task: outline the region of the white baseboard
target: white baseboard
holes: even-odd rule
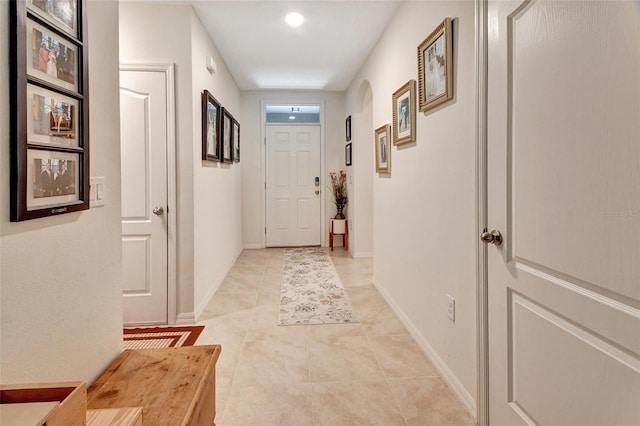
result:
[[[449,386],[468,412],[477,420],[477,407],[476,402],[455,375],[449,368],[445,362],[419,331],[413,323],[400,308],[384,288],[377,284],[374,276],[373,284],[400,320],[405,326],[418,345],[435,367],[440,373],[443,379]]]
[[[243,249],[260,249],[265,248],[259,243],[246,243],[243,245]]]
[[[178,325],[191,325],[196,323],[196,318],[194,313],[193,312],[190,312],[186,313],[179,313],[177,316],[175,324]]]

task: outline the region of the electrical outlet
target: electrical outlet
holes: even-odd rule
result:
[[[451,295],[447,294],[447,313],[448,317],[451,321],[455,322],[455,300]]]

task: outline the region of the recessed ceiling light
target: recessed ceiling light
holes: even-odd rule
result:
[[[304,20],[304,18],[301,14],[294,12],[290,12],[292,13],[287,14],[285,18],[285,20],[289,26],[294,27],[298,27],[303,24]]]
[[[290,121],[291,120],[295,120],[296,117],[294,115],[290,115],[292,116],[289,116]]]

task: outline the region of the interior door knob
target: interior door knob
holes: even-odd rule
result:
[[[501,233],[497,230],[493,230],[489,232],[485,229],[480,238],[484,243],[491,244],[498,246],[502,244],[503,240]]]
[[[317,195],[321,192],[319,190],[315,190],[315,194]]]
[[[164,212],[164,208],[161,206],[156,206],[153,210],[153,212],[154,214],[159,216],[163,214]]]

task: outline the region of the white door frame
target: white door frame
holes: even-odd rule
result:
[[[164,74],[165,78],[167,98],[167,107],[166,111],[167,123],[167,207],[166,212],[167,224],[167,318],[168,324],[176,324],[177,274],[177,221],[176,170],[176,152],[175,117],[174,64],[142,64],[120,63],[120,71],[158,72]]]
[[[476,260],[477,268],[476,274],[477,346],[477,367],[478,371],[477,384],[477,426],[489,426],[489,356],[488,323],[488,268],[487,245],[480,241],[480,235],[488,225],[487,214],[487,100],[488,79],[487,75],[488,53],[488,15],[487,0],[475,0],[476,52],[475,72],[476,76],[476,176]]]
[[[326,188],[325,175],[325,137],[324,114],[324,101],[320,101],[314,102],[310,100],[299,102],[294,100],[286,101],[269,101],[264,99],[260,101],[261,115],[261,139],[263,143],[261,145],[261,174],[263,182],[261,186],[261,247],[266,249],[266,123],[266,105],[291,105],[293,104],[302,106],[309,105],[320,105],[320,189],[321,193],[320,206],[320,231],[321,235],[320,242],[321,246],[326,246],[325,241],[325,236],[326,228],[325,224],[326,216],[325,212],[326,206],[324,193]],[[278,125],[286,125],[286,123],[281,123]],[[301,125],[299,123],[291,125]]]

